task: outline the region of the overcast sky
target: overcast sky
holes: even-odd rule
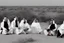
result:
[[[64,0],[0,0],[0,6],[64,6]]]

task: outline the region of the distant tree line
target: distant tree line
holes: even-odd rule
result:
[[[39,22],[46,22],[50,20],[51,18],[52,20],[52,16],[54,20],[55,18],[56,23],[61,24],[64,19],[64,7],[63,6],[61,7],[57,6],[53,7],[54,6],[50,6],[46,7],[48,6],[44,7],[46,6],[42,7],[29,7],[17,6],[11,7],[13,6],[0,6],[0,23],[5,15],[7,17],[12,21],[15,16],[17,16],[20,22],[22,18],[26,18],[30,24],[31,24],[35,17],[36,18],[37,18]],[[48,14],[48,12],[49,12],[49,13]],[[51,15],[51,16],[50,17],[50,15]]]

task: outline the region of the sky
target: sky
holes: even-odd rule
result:
[[[64,6],[64,0],[0,0],[0,6]]]

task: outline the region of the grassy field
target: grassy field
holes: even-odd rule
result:
[[[42,33],[43,34],[27,34],[15,35],[0,35],[0,43],[64,43],[64,38],[58,38],[55,36],[46,36]],[[48,27],[48,24],[46,23],[41,23],[41,26],[43,30],[47,27]]]
[[[50,7],[52,6],[46,7],[20,7],[14,6],[16,7],[11,7],[7,6],[9,7],[1,6],[0,7],[0,22],[1,22],[4,16],[5,16],[10,19],[11,22],[15,16],[17,16],[19,20],[19,22],[22,18],[26,18],[29,22],[33,21],[34,18],[37,18],[40,22],[44,21],[42,22],[48,21],[52,18],[55,19],[55,20],[57,24],[61,24],[64,19],[64,7],[58,7],[60,6],[52,7],[54,6]],[[0,35],[0,43],[64,43],[64,39],[62,38],[58,38],[55,36],[45,36],[42,31],[42,34],[29,34],[25,35],[27,34],[15,35]],[[48,23],[41,23],[41,26],[43,30],[48,27]],[[59,25],[58,26],[59,28]]]
[[[49,21],[52,17],[56,22],[57,24],[61,24],[64,19],[64,7],[62,6],[32,6],[34,7],[30,6],[32,7],[28,6],[0,6],[0,22],[1,22],[4,16],[5,16],[10,19],[11,22],[15,16],[17,16],[19,20],[19,22],[22,18],[26,18],[30,23],[34,18],[37,18],[40,22],[44,22]]]

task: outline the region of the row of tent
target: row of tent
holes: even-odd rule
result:
[[[47,36],[52,36],[56,35],[58,37],[63,37],[64,33],[64,21],[63,24],[62,23],[58,29],[58,27],[54,20],[52,18],[50,25],[44,30],[42,29],[40,24],[37,19],[34,19],[34,20],[31,25],[28,24],[26,19],[23,18],[19,24],[19,22],[16,16],[12,22],[10,22],[10,20],[8,18],[4,17],[4,18],[0,25],[0,34],[6,34],[4,35],[13,34],[17,34],[18,35],[24,33],[25,34],[32,33],[36,33],[41,34],[42,32]]]

